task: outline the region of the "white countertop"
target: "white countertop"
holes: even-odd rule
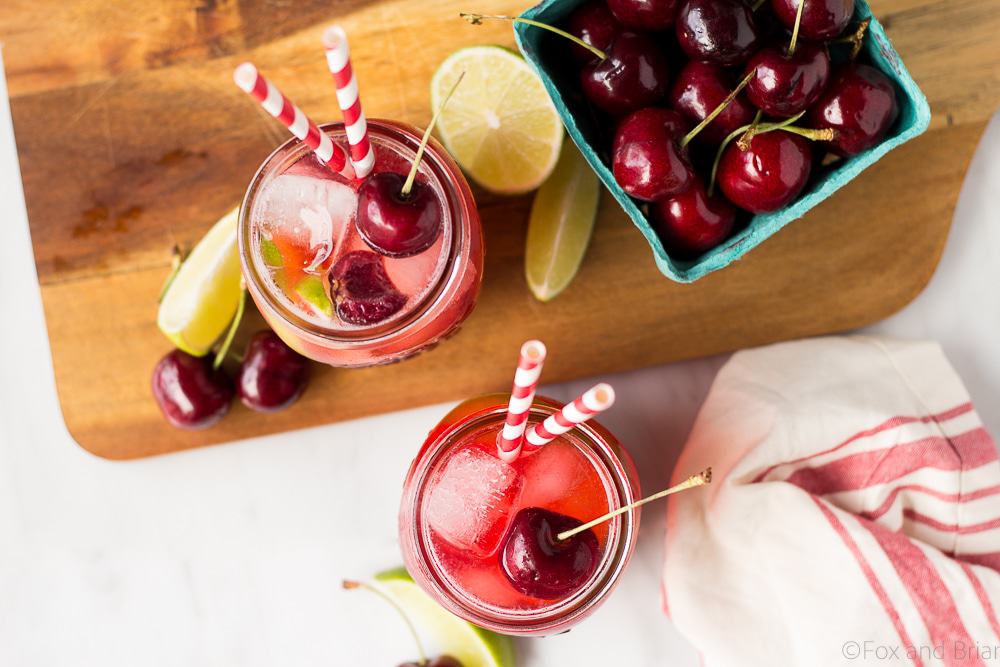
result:
[[[0,249],[0,354],[0,657],[0,665],[24,667],[64,665],[91,666],[393,665],[416,656],[403,627],[377,599],[339,590],[342,577],[361,578],[400,562],[395,533],[398,496],[404,472],[420,439],[448,408],[438,406],[129,463],[112,463],[94,458],[73,444],[60,417],[33,262],[4,82],[0,76],[0,216],[4,231]],[[967,179],[944,260],[927,291],[912,306],[874,329],[896,336],[941,340],[994,433],[1000,432],[1000,303],[998,299],[1000,226],[992,195],[1000,189],[1000,122],[995,118]],[[697,665],[697,655],[659,610],[659,585],[664,507],[645,509],[638,550],[618,591],[593,617],[565,636],[518,642],[521,665]],[[635,455],[646,490],[664,486],[697,409],[723,359],[713,357],[610,377],[621,399],[604,421]],[[588,382],[545,388],[547,394],[567,400]]]

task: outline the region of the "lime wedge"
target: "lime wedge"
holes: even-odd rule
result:
[[[308,275],[296,285],[295,290],[298,295],[318,312],[328,317],[332,317],[333,313],[333,307],[329,297],[326,291],[321,278],[314,275]]]
[[[419,588],[403,567],[378,574],[375,579],[381,589],[401,607],[417,626],[421,636],[427,637],[433,644],[427,648],[435,654],[447,654],[459,660],[464,667],[514,667],[515,660],[512,640],[508,637],[479,628],[458,618],[441,607]]]
[[[573,143],[568,141],[563,144],[557,164],[552,174],[541,187],[535,197],[530,214],[526,245],[525,264],[527,282],[534,296],[542,302],[551,300],[565,289],[575,276],[584,257],[593,231],[600,191],[598,178]]]
[[[213,345],[226,330],[236,311],[241,291],[240,263],[236,244],[238,208],[224,215],[198,243],[184,261],[160,302],[157,323],[161,331],[178,348],[193,355],[202,356],[208,353]]]
[[[472,179],[488,190],[508,194],[528,192],[538,187],[550,174],[556,162],[563,137],[563,129],[557,112],[538,76],[522,58],[509,50],[495,46],[474,46],[457,51],[443,61],[433,76],[431,87],[432,106],[436,111],[462,71],[466,75],[437,121],[438,132],[445,146]]]
[[[259,239],[259,246],[262,257],[266,265],[273,268],[277,268],[283,266],[283,258],[277,246],[272,240],[263,237]]]

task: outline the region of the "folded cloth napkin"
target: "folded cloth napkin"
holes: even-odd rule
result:
[[[814,339],[737,353],[720,372],[700,412],[674,473],[675,483],[711,464],[713,484],[672,497],[669,505],[663,585],[664,610],[701,653],[704,665],[1000,665],[1000,473],[996,445],[983,427],[962,384],[937,345],[858,337]]]

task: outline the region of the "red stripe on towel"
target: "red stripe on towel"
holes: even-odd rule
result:
[[[895,416],[875,427],[858,432],[837,445],[826,450],[770,466],[753,480],[756,483],[763,481],[770,473],[781,466],[801,463],[817,457],[832,453],[860,439],[874,435],[890,429],[912,423],[926,423],[947,421],[973,410],[972,402],[968,402],[941,413],[921,417],[905,416]]]
[[[903,645],[904,651],[914,646],[909,637],[897,610],[868,562],[847,529],[840,521],[832,510],[820,499],[814,496],[810,496],[834,530],[854,557],[877,598],[890,619]],[[915,664],[919,667],[923,665],[918,653],[914,651],[911,656]]]
[[[997,451],[993,440],[983,428],[979,428],[948,439],[942,437],[932,437],[879,450],[852,454],[823,465],[798,469],[788,477],[787,481],[814,495],[821,495],[870,487],[889,482],[923,468],[931,468],[948,471],[969,470],[997,460]]]
[[[967,655],[965,660],[958,660],[955,647],[972,647],[977,644],[969,635],[960,618],[951,593],[926,554],[904,534],[891,531],[874,522],[860,521],[878,542],[898,574],[930,634],[931,645],[944,647],[943,662],[947,665],[984,665],[977,655]]]

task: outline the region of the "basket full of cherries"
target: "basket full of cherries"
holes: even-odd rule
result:
[[[600,178],[649,242],[660,272],[677,282],[692,282],[737,260],[788,223],[806,213],[892,149],[926,130],[931,116],[927,102],[864,0],[545,0],[516,19],[515,32],[519,48],[540,75],[570,135]]]

